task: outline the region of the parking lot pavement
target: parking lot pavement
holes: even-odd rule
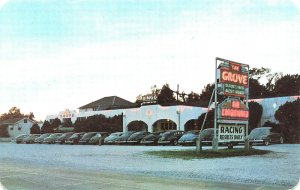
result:
[[[122,190],[151,190],[164,189],[183,190],[181,189],[190,190],[198,189],[209,190],[242,190],[240,189],[249,190],[255,189],[266,190],[275,190],[284,189],[281,187],[268,186],[262,185],[240,184],[236,184],[217,182],[202,182],[197,180],[161,178],[162,177],[155,177],[136,175],[130,175],[97,171],[99,172],[92,171],[56,168],[52,168],[40,166],[32,168],[25,164],[18,164],[7,161],[4,163],[0,163],[1,171],[0,178],[3,185],[9,190],[34,190],[32,189],[45,190],[53,189],[60,190],[92,190],[99,189]]]
[[[25,189],[32,189],[32,187],[39,187],[37,189],[61,189],[57,187],[64,187],[64,189],[81,189],[84,185],[85,189],[107,189],[107,186],[113,186],[108,189],[167,189],[171,188],[184,187],[183,189],[194,189],[200,185],[204,185],[207,189],[287,189],[293,187],[298,182],[300,175],[300,145],[292,145],[286,144],[282,145],[258,146],[255,148],[273,150],[275,153],[259,156],[237,157],[230,158],[185,160],[161,158],[145,154],[145,151],[154,150],[167,150],[194,149],[194,147],[176,147],[168,146],[164,147],[126,146],[98,146],[46,145],[32,144],[28,145],[22,144],[0,143],[0,181],[11,190],[16,186]],[[240,183],[245,184],[241,188]]]

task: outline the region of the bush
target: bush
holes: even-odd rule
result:
[[[40,134],[41,131],[39,126],[37,126],[39,125],[35,123],[35,125],[34,123],[30,129],[30,134]]]
[[[292,102],[287,102],[279,107],[275,114],[275,118],[279,121],[282,132],[286,141],[286,142],[293,143],[299,143],[300,141],[300,114],[299,116],[300,110],[300,101],[299,97],[296,101]]]

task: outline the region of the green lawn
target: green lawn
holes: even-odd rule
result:
[[[262,155],[266,154],[271,152],[272,151],[253,149],[248,150],[250,151],[244,151],[246,150],[239,148],[241,149],[219,149],[218,152],[214,152],[210,149],[211,150],[204,150],[200,153],[197,153],[196,150],[183,150],[163,151],[147,151],[146,154],[157,156],[165,158],[172,158],[189,160],[190,159],[198,159],[219,158],[234,157],[241,156]]]

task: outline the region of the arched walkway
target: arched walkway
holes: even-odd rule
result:
[[[154,122],[153,127],[153,132],[165,131],[172,130],[176,130],[177,128],[177,124],[173,121],[169,119],[159,119],[161,120],[156,120],[158,121]]]
[[[148,131],[148,126],[144,121],[138,120],[134,120],[136,121],[131,121],[127,126],[128,131]]]
[[[190,119],[192,120],[188,120],[184,125],[184,130],[187,131],[195,130],[199,130],[199,125],[198,127],[196,121],[198,120],[194,119]]]

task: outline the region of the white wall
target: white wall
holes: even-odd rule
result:
[[[14,138],[19,135],[22,134],[30,134],[30,128],[31,128],[33,124],[31,120],[27,119],[27,123],[24,123],[24,119],[23,119],[18,122],[12,125],[9,125],[7,129],[8,131],[9,136],[13,138]]]

